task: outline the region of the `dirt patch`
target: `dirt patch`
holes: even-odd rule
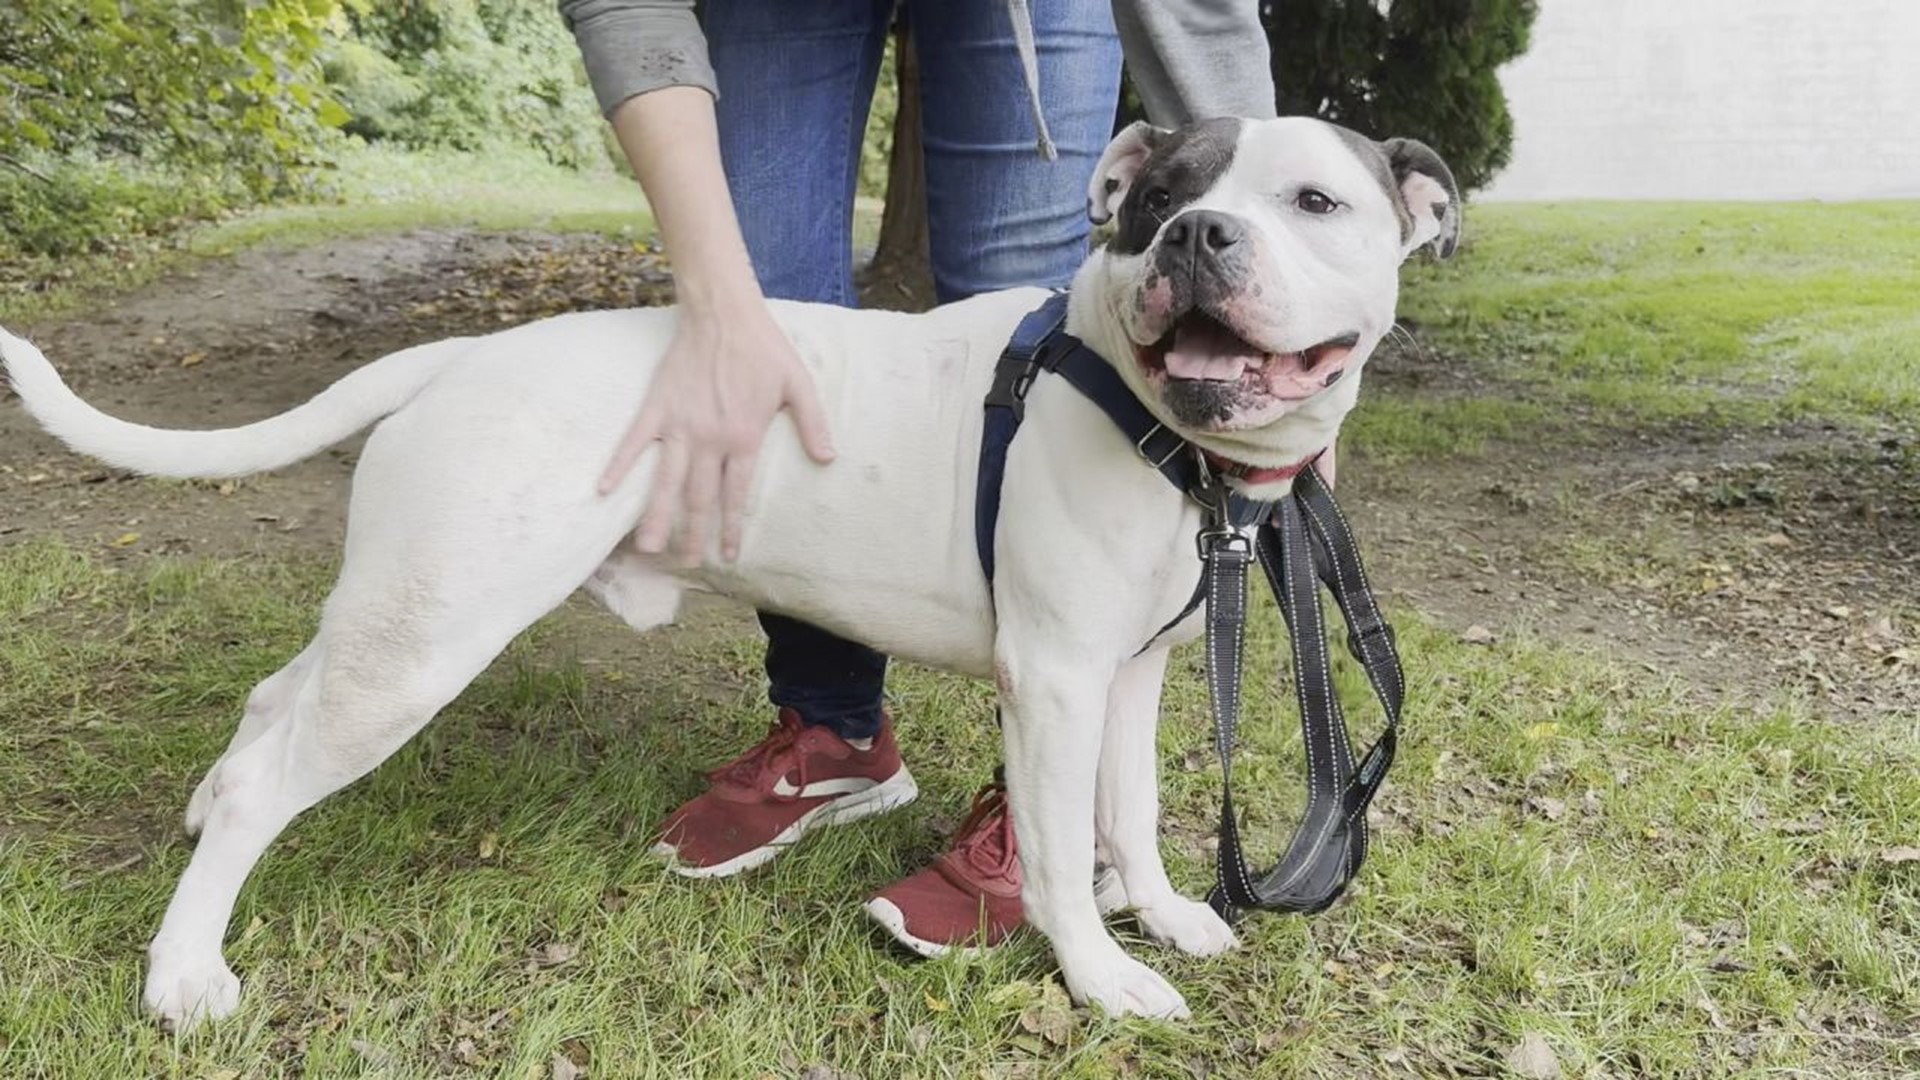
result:
[[[1920,706],[1920,438],[1911,429],[1869,432],[1801,427],[1742,434],[1681,428],[1608,438],[1590,446],[1500,446],[1481,456],[1369,472],[1363,462],[1342,471],[1343,496],[1390,592],[1476,641],[1527,634],[1641,666],[1721,700],[1755,701],[1779,689],[1806,695],[1837,716],[1891,716]]]
[[[1358,459],[1342,470],[1342,493],[1383,585],[1403,601],[1474,637],[1536,634],[1679,677],[1711,696],[1751,701],[1787,686],[1843,715],[1883,714],[1920,707],[1920,438],[1908,427],[1875,432],[1798,428],[1734,435],[1706,428],[1613,433],[1570,448],[1563,443],[1500,446],[1482,457],[1374,469]],[[419,232],[303,250],[257,250],[160,281],[80,319],[24,328],[93,402],[127,418],[171,426],[215,427],[256,419],[295,405],[362,363],[414,343],[489,330],[565,310],[663,302],[671,290],[659,257],[634,245],[587,237]],[[62,450],[16,408],[0,408],[0,544],[53,535],[126,559],[159,553],[241,554],[338,548],[356,444],[342,445],[294,468],[229,484],[159,482],[120,475]],[[1462,374],[1415,348],[1382,358],[1382,383],[1406,392],[1459,393]]]

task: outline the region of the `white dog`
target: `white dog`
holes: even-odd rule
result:
[[[7,371],[31,414],[68,445],[123,468],[170,477],[232,477],[286,466],[377,421],[355,473],[342,571],[312,643],[253,691],[230,745],[193,794],[186,818],[199,843],[151,947],[144,1005],[176,1026],[233,1011],[241,989],[220,948],[236,896],[257,859],[294,816],[373,769],[429,722],[521,631],[582,586],[639,631],[668,623],[686,589],[714,590],[924,664],[995,680],[1002,705],[1008,784],[1022,862],[1026,918],[1050,939],[1072,996],[1118,1013],[1184,1016],[1183,997],[1155,971],[1126,954],[1103,927],[1092,890],[1096,834],[1148,933],[1189,953],[1212,954],[1236,942],[1214,911],[1173,891],[1157,848],[1156,720],[1168,644],[1197,630],[1197,620],[1143,655],[1134,655],[1190,596],[1199,510],[1147,465],[1101,412],[1058,379],[1034,386],[1004,483],[992,597],[975,557],[973,497],[984,393],[1014,325],[1047,294],[1014,289],[915,315],[777,303],[774,314],[815,376],[839,448],[836,464],[812,464],[783,419],[762,454],[739,557],[686,568],[626,544],[649,494],[653,454],[616,493],[600,497],[594,485],[676,325],[672,309],[568,314],[488,336],[418,346],[371,363],[290,412],[236,429],[199,432],[158,430],[110,418],[78,399],[31,344],[0,331]],[[1458,198],[1446,166],[1417,142],[1376,143],[1316,120],[1211,121],[1170,132],[1134,124],[1109,145],[1090,189],[1091,217],[1118,227],[1073,281],[1067,329],[1114,365],[1159,420],[1217,457],[1250,466],[1248,494],[1269,499],[1286,491],[1285,471],[1331,445],[1358,392],[1361,366],[1393,322],[1401,261],[1430,240],[1447,252],[1457,234]]]

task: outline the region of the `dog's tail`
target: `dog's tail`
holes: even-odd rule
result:
[[[28,411],[46,430],[77,451],[124,469],[152,475],[179,478],[226,478],[258,473],[292,464],[344,439],[405,405],[445,364],[463,351],[464,338],[438,342],[398,352],[350,373],[308,401],[284,413],[240,427],[215,430],[171,430],[132,423],[104,414],[73,393],[38,348],[0,328],[0,364]]]

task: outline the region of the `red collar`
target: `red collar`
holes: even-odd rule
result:
[[[1201,450],[1208,464],[1221,475],[1237,479],[1250,486],[1275,483],[1292,479],[1311,466],[1326,452],[1322,449],[1291,465],[1275,467],[1261,467],[1231,460],[1208,450]]]

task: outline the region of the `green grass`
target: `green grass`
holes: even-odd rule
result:
[[[1814,418],[1859,424],[1912,419],[1920,404],[1920,202],[1841,204],[1498,204],[1469,207],[1467,241],[1452,263],[1410,262],[1399,314],[1419,330],[1426,350],[1467,379],[1465,390],[1438,399],[1429,385],[1370,396],[1351,427],[1357,444],[1383,457],[1478,448],[1521,431],[1577,441],[1622,424],[1734,424]]]
[[[0,323],[57,317],[96,302],[104,290],[137,288],[195,258],[225,255],[261,245],[312,246],[343,238],[423,228],[469,228],[491,231],[532,230],[599,233],[640,238],[652,234],[653,223],[637,183],[613,172],[583,172],[557,167],[528,152],[503,151],[481,155],[446,152],[400,152],[372,145],[343,155],[337,170],[317,177],[310,201],[260,209],[188,230],[166,245],[142,249],[131,256],[121,253],[48,263],[42,276],[50,288],[0,296]]]
[[[1477,649],[1401,615],[1410,686],[1409,732],[1354,899],[1317,919],[1258,917],[1243,926],[1244,950],[1198,962],[1123,935],[1188,994],[1196,1018],[1178,1026],[1064,1013],[1047,950],[1029,935],[977,963],[913,961],[881,943],[856,901],[931,857],[997,754],[985,687],[907,668],[893,681],[904,746],[927,794],[909,810],[815,837],[768,869],[718,884],[676,879],[646,853],[652,825],[762,723],[753,640],[724,634],[655,636],[642,674],[568,644],[624,633],[599,617],[570,609],[527,636],[422,736],[373,775],[307,814],[272,849],[239,901],[227,954],[248,987],[240,1014],[178,1041],[137,1017],[143,947],[191,850],[177,823],[190,789],[223,745],[247,689],[297,650],[311,629],[331,568],[276,560],[160,562],[117,570],[48,543],[0,550],[0,808],[0,1076],[541,1076],[556,1051],[589,1061],[593,1076],[791,1076],[818,1062],[867,1076],[1349,1076],[1490,1074],[1522,1032],[1544,1032],[1571,1076],[1913,1076],[1920,1050],[1897,1032],[1920,1016],[1920,873],[1879,859],[1920,821],[1920,759],[1909,731],[1826,727],[1791,700],[1740,712],[1690,703],[1678,688],[1529,642]],[[1199,845],[1216,805],[1196,652],[1177,656],[1163,732],[1167,847],[1177,884],[1198,893],[1209,876]],[[1294,805],[1296,760],[1271,686],[1250,702],[1254,740],[1238,764],[1262,843]],[[1273,670],[1277,620],[1261,611],[1251,669]],[[578,950],[570,962],[543,968],[529,958],[553,942]],[[1353,716],[1372,720],[1347,669]]]

